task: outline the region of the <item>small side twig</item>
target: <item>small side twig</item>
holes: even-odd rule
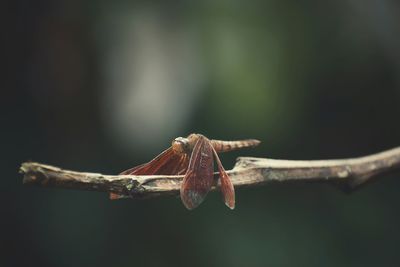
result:
[[[271,182],[290,182],[294,181],[325,182],[338,184],[349,190],[354,190],[381,174],[400,168],[400,147],[379,153],[358,158],[331,160],[316,160],[308,161],[278,160],[262,158],[240,157],[233,169],[227,172],[235,187],[254,186],[265,184]],[[153,197],[165,195],[178,195],[183,176],[174,176],[158,175],[154,176],[112,175],[106,175],[98,173],[92,173],[71,171],[48,165],[32,162],[24,162],[20,168],[20,173],[24,174],[23,183],[29,185],[33,185],[95,191],[112,192],[136,198]],[[212,189],[218,189],[218,185]],[[215,178],[219,177],[216,172]]]

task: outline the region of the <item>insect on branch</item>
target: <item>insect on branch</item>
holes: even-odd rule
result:
[[[320,182],[341,185],[343,189],[354,190],[381,174],[400,169],[400,147],[386,151],[363,157],[346,159],[330,160],[320,160],[302,161],[244,157],[238,158],[237,162],[233,169],[227,172],[235,188],[250,186],[257,186],[273,182]],[[120,194],[132,198],[144,198],[171,195],[178,195],[184,175],[106,175],[98,173],[92,173],[71,171],[52,166],[33,162],[26,162],[21,165],[20,170],[24,177],[22,182],[27,185],[33,185],[47,187],[55,187],[79,190],[88,190]],[[220,185],[214,185],[212,190],[218,189]],[[214,173],[215,181],[217,181],[218,173]]]

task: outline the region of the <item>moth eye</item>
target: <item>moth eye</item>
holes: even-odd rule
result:
[[[175,152],[179,154],[184,153],[185,148],[183,143],[181,141],[175,140],[172,143],[172,148]]]
[[[182,142],[182,145],[185,149],[188,148],[188,142]]]

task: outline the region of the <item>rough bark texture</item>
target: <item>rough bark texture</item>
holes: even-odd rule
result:
[[[228,173],[235,187],[254,186],[265,184],[271,182],[325,182],[335,184],[348,191],[354,190],[380,174],[395,170],[400,168],[400,147],[379,153],[358,158],[331,160],[323,160],[301,161],[243,157],[238,158],[236,165]],[[98,173],[92,173],[71,171],[43,164],[32,162],[24,162],[20,168],[20,173],[24,174],[23,183],[27,185],[35,185],[49,187],[56,187],[80,190],[87,190],[118,193],[133,198],[143,198],[179,194],[179,189],[183,176],[144,176],[122,175],[106,175]],[[219,174],[215,173],[216,181]],[[218,189],[218,185],[212,189]]]

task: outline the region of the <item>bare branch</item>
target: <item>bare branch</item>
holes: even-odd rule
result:
[[[290,182],[294,181],[325,182],[341,185],[344,189],[353,190],[364,184],[380,174],[395,170],[400,168],[400,147],[379,153],[358,158],[331,160],[321,160],[301,161],[243,157],[239,158],[234,168],[227,172],[236,188],[246,186],[255,186],[273,182]],[[20,172],[24,175],[23,184],[42,186],[108,192],[113,192],[135,198],[143,198],[167,195],[178,195],[183,176],[167,176],[163,175],[151,176],[116,175],[70,171],[47,165],[31,162],[24,162],[20,168]],[[216,180],[218,176],[216,172],[215,176]],[[218,189],[218,185],[212,189]]]

